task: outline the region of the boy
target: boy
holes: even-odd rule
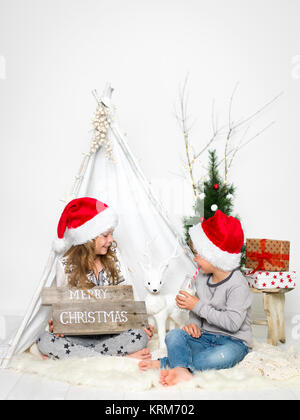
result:
[[[150,368],[162,368],[161,377],[161,383],[165,386],[174,385],[182,381],[190,380],[196,370],[202,371],[212,369],[224,369],[232,367],[241,361],[248,353],[252,346],[251,311],[252,297],[247,281],[238,268],[240,264],[241,252],[244,241],[244,234],[240,223],[237,219],[227,216],[218,209],[213,217],[195,226],[190,229],[191,245],[194,252],[194,260],[202,269],[196,280],[196,296],[192,296],[183,290],[175,299],[179,308],[190,310],[190,324],[181,329],[175,329],[170,331],[166,338],[168,356],[157,361],[146,361],[139,364],[141,370],[146,370]]]

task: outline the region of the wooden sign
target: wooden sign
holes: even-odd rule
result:
[[[148,328],[148,317],[145,302],[134,302],[133,291],[132,286],[109,286],[107,287],[96,287],[89,290],[89,293],[80,289],[58,288],[44,288],[42,292],[42,304],[48,306],[52,306],[53,331],[55,334],[74,335],[90,335],[113,334],[121,333],[130,329],[143,329]]]
[[[41,295],[42,299],[42,305],[46,306],[50,306],[56,304],[68,303],[77,302],[94,302],[106,300],[115,301],[121,301],[126,300],[133,301],[134,299],[133,289],[132,286],[119,286],[115,287],[109,286],[104,287],[94,287],[93,289],[89,289],[87,294],[85,290],[74,288],[57,288],[53,287],[49,288],[44,288]]]
[[[144,302],[125,301],[123,302],[115,302],[95,303],[91,303],[87,306],[81,303],[73,304],[53,305],[53,321],[54,331],[56,334],[75,335],[109,334],[120,333],[132,329],[138,328],[143,330],[148,327],[148,317],[146,311],[146,307]]]

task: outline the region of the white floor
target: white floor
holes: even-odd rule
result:
[[[267,389],[256,391],[241,392],[197,391],[188,393],[175,391],[168,389],[159,392],[155,391],[136,393],[125,392],[120,393],[86,387],[81,387],[71,386],[65,383],[48,381],[36,375],[19,374],[9,370],[0,370],[0,400],[161,400],[202,400],[207,399],[212,400],[216,399],[229,400],[278,400],[300,400],[300,388],[289,388]],[[279,346],[286,347],[295,346],[300,352],[300,338],[296,338],[292,330],[293,326],[291,320],[287,320],[286,327],[287,339],[287,343]],[[261,341],[266,341],[266,327],[260,326],[254,326],[255,339]]]

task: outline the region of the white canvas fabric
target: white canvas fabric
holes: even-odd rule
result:
[[[105,150],[100,149],[91,156],[85,169],[83,178],[80,182],[74,198],[88,196],[95,198],[113,207],[119,215],[119,223],[114,235],[118,244],[119,258],[122,270],[128,284],[133,284],[135,300],[143,300],[146,295],[144,285],[143,272],[140,265],[148,241],[154,240],[151,256],[154,265],[159,265],[172,255],[179,240],[182,251],[180,256],[172,261],[165,274],[165,284],[162,293],[177,293],[187,274],[194,274],[196,268],[188,249],[179,235],[171,225],[152,193],[148,183],[136,162],[116,122],[113,121],[109,135],[112,141],[114,164],[105,157]],[[9,344],[9,350],[1,366],[6,368],[12,355],[20,353],[30,347],[47,325],[50,314],[49,308],[41,306],[40,294],[43,287],[51,287],[55,279],[57,256],[52,250],[40,283],[40,285],[33,297],[31,306],[17,334]],[[110,101],[112,90],[109,86],[104,93],[105,99],[100,99],[113,110]]]

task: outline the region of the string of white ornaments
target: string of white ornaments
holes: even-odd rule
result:
[[[105,155],[107,159],[113,163],[115,163],[113,155],[112,143],[108,136],[109,127],[112,121],[109,108],[106,107],[103,103],[99,103],[95,112],[93,120],[92,120],[94,128],[93,137],[90,150],[92,154],[98,151],[101,146],[105,146]]]

